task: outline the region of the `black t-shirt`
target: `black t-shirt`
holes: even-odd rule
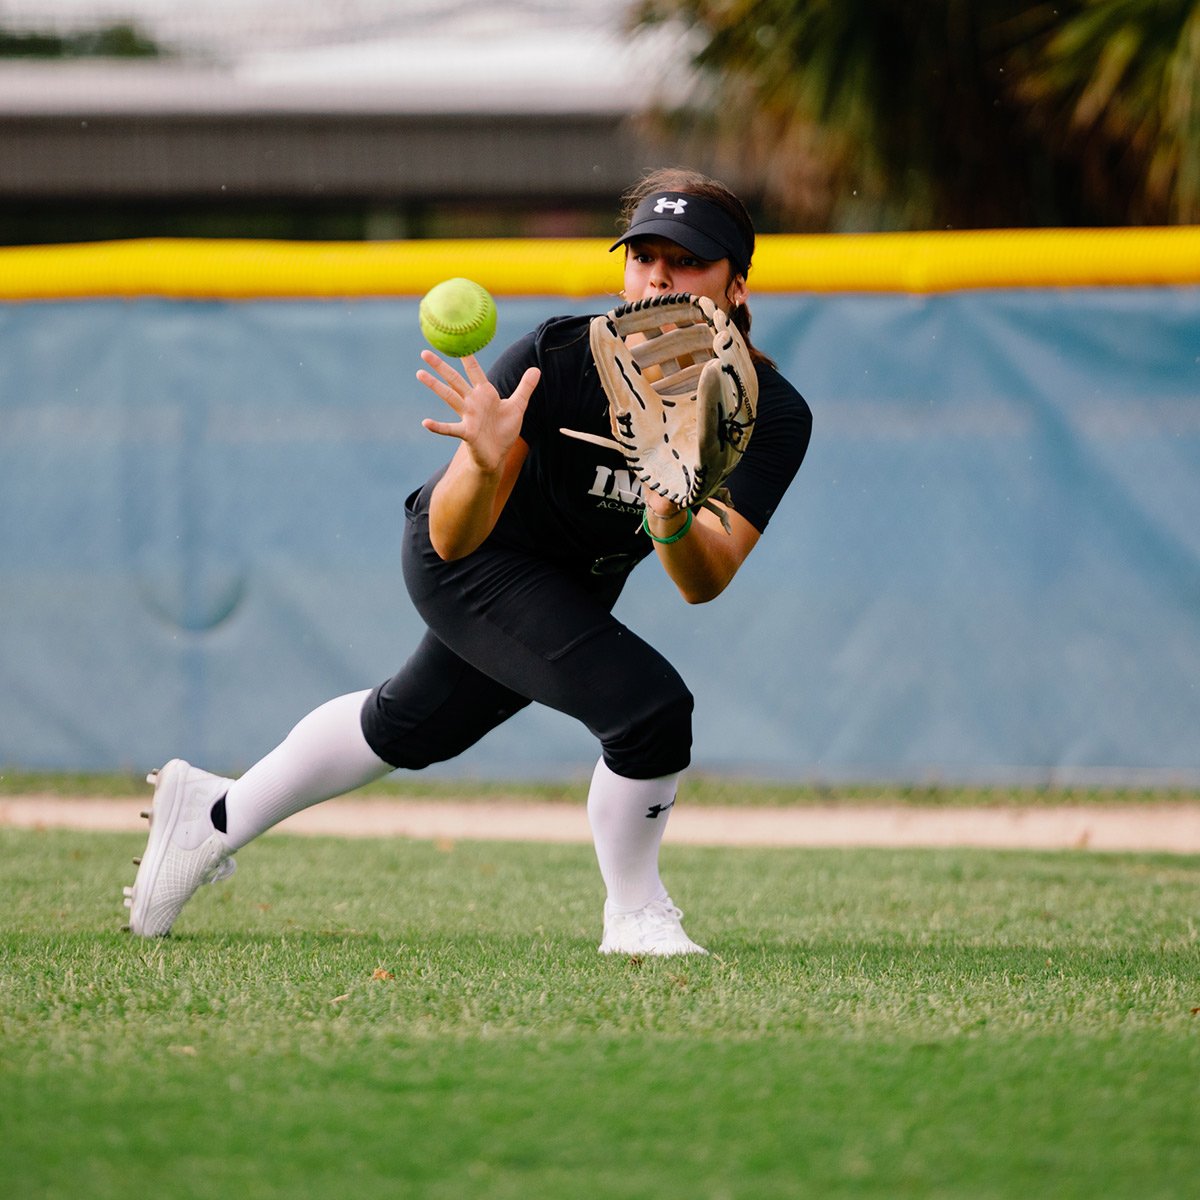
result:
[[[620,453],[568,437],[559,431],[564,428],[611,437],[607,403],[590,350],[588,316],[552,318],[504,351],[488,374],[501,396],[511,395],[528,366],[539,366],[542,377],[529,402],[520,434],[530,449],[511,496],[492,535],[493,539],[577,569],[622,570],[650,554],[653,545],[641,530],[641,487]],[[750,445],[726,482],[736,511],[763,532],[805,456],[811,431],[811,412],[801,395],[772,367],[758,364],[759,400]]]

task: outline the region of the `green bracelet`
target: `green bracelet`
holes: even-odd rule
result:
[[[648,522],[648,509],[643,509],[642,525],[644,532],[658,545],[671,545],[682,539],[688,533],[693,521],[693,514],[691,509],[686,509],[687,516],[683,525],[673,534],[668,537],[658,537],[650,530]]]

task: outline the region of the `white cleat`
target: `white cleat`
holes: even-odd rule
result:
[[[655,900],[632,912],[625,913],[615,912],[606,902],[604,917],[604,936],[598,951],[604,954],[655,955],[708,954],[707,950],[690,940],[681,926],[682,913],[667,896]]]
[[[130,910],[129,931],[145,938],[168,934],[184,905],[201,885],[227,878],[236,867],[224,837],[211,823],[211,809],[230,787],[232,780],[210,774],[176,758],[146,778],[156,787],[151,808],[146,815],[150,822],[149,839],[132,886],[125,889],[125,904]]]

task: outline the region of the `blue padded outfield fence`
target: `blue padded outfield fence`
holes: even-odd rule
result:
[[[688,609],[652,562],[636,572],[617,613],[678,665],[698,696],[696,769],[785,779],[1178,782],[1200,780],[1200,243],[1194,230],[764,239],[751,278],[755,338],[811,402],[815,432],[808,460],[765,537],[725,596]],[[437,404],[417,382],[417,298],[437,278],[469,274],[498,293],[501,346],[549,314],[604,310],[621,284],[603,243],[417,243],[370,247],[158,242],[0,251],[0,764],[45,769],[145,769],[178,754],[213,769],[237,772],[274,745],[310,707],[340,692],[374,685],[401,663],[419,632],[398,568],[402,500],[453,448],[419,427]],[[595,761],[590,737],[554,712],[527,711],[440,775],[573,778]]]

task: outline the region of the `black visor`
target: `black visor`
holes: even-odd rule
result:
[[[668,192],[652,194],[640,203],[634,213],[628,231],[611,246],[610,251],[640,238],[659,237],[671,240],[706,262],[727,258],[739,274],[745,275],[749,267],[752,251],[737,223],[721,206],[705,199],[683,193]]]

